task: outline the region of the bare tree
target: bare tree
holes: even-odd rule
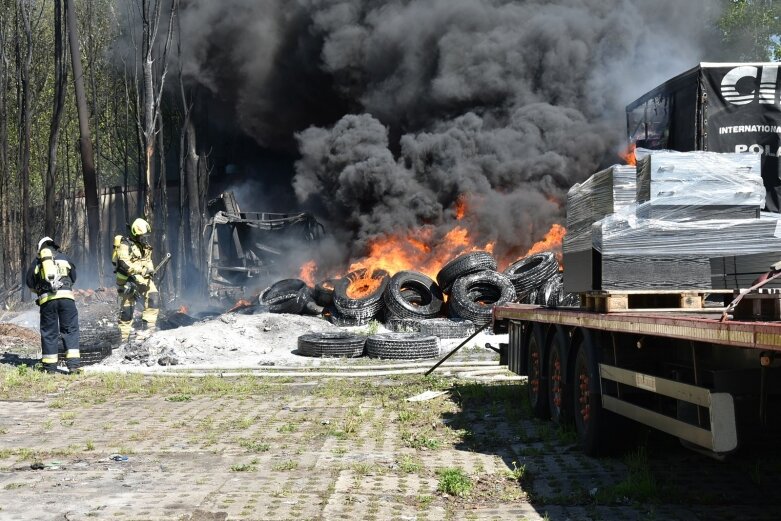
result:
[[[54,54],[55,76],[55,88],[53,100],[53,110],[50,128],[48,154],[48,164],[44,181],[44,232],[48,234],[54,234],[56,225],[56,203],[57,155],[58,141],[65,99],[67,76],[67,67],[65,57],[65,48],[62,30],[64,20],[62,16],[62,0],[54,0]]]
[[[154,199],[153,195],[154,179],[153,162],[156,143],[156,135],[159,131],[161,103],[168,65],[168,56],[172,40],[174,23],[178,7],[179,0],[170,0],[170,9],[166,36],[160,56],[156,56],[157,40],[162,8],[164,0],[141,0],[142,38],[142,54],[141,58],[142,80],[142,111],[141,132],[144,151],[144,170],[146,190],[144,208],[144,213],[150,221],[153,217]],[[155,72],[155,62],[159,60],[158,68]]]
[[[8,286],[10,282],[10,257],[9,253],[10,233],[11,228],[8,196],[9,190],[10,168],[8,158],[8,113],[7,104],[8,82],[9,58],[7,54],[8,33],[7,26],[8,16],[0,18],[0,218],[4,224],[2,234],[0,238],[0,248],[2,252],[2,266],[3,274],[2,283]],[[7,4],[3,2],[3,10],[7,10]]]
[[[29,261],[31,234],[29,217],[30,201],[30,175],[31,133],[32,119],[30,93],[30,80],[33,49],[33,41],[30,17],[30,0],[18,0],[18,22],[24,38],[24,47],[22,47],[22,38],[17,39],[16,48],[16,57],[18,65],[19,79],[17,91],[19,99],[19,183],[22,195],[19,209],[22,223],[22,242],[20,250],[19,266],[23,269]],[[29,289],[24,286],[21,299],[26,300],[30,297]]]
[[[87,265],[94,273],[97,269],[100,235],[100,208],[99,204],[97,175],[94,165],[94,158],[89,127],[89,113],[87,105],[81,61],[77,22],[74,5],[75,0],[64,0],[67,14],[67,23],[76,98],[76,104],[79,122],[80,138],[79,142],[80,147],[87,219],[89,250],[87,257]]]

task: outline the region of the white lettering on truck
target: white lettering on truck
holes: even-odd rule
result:
[[[735,153],[744,153],[748,152],[758,154],[763,154],[767,156],[776,157],[781,157],[781,147],[777,147],[771,148],[771,145],[750,144],[752,145],[742,144],[735,145]]]

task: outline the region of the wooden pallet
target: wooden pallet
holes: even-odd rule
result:
[[[781,320],[781,289],[777,288],[760,288],[756,292],[745,294],[732,313],[735,320],[750,320],[777,321]],[[734,294],[735,298],[739,295],[740,291],[736,290]]]
[[[628,290],[624,291],[614,290],[604,290],[600,291],[589,291],[580,294],[582,308],[600,313],[651,311],[689,311],[693,310],[702,311],[706,310],[711,311],[721,310],[724,308],[705,308],[704,302],[707,295],[712,294],[732,295],[732,290]]]

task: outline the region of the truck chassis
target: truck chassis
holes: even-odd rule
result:
[[[521,304],[508,304],[494,308],[494,328],[509,332],[508,367],[515,373],[528,376],[529,402],[536,417],[550,419],[559,424],[574,424],[582,448],[587,454],[594,455],[607,451],[624,433],[625,418],[679,437],[684,444],[722,456],[737,449],[740,442],[747,442],[754,433],[771,431],[780,416],[778,406],[780,369],[775,362],[781,347],[781,323],[729,321],[723,322],[706,313],[657,312],[649,313],[600,313],[575,309],[553,309]]]

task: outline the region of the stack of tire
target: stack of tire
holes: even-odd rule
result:
[[[515,288],[508,277],[496,271],[497,263],[493,256],[489,253],[484,251],[475,251],[458,257],[444,266],[437,275],[437,280],[444,293],[449,296],[448,305],[449,313],[452,318],[459,318],[469,320],[476,326],[480,327],[490,322],[492,318],[492,310],[495,305],[502,305],[516,300]]]
[[[344,327],[365,325],[374,318],[380,316],[384,310],[383,296],[390,280],[388,273],[383,270],[375,270],[371,272],[365,269],[359,269],[348,274],[335,282],[332,296],[333,300],[333,306],[330,319],[336,325]],[[362,280],[370,280],[375,287],[369,292],[358,297],[351,296],[351,286]]]
[[[541,299],[545,300],[547,306],[548,297],[540,295],[545,293],[545,287],[548,287],[548,293],[549,297],[556,286],[556,282],[551,282],[558,274],[559,266],[554,254],[550,252],[543,252],[525,257],[511,264],[504,272],[515,288],[517,302],[534,304],[539,303]]]
[[[80,361],[82,365],[90,365],[98,363],[112,354],[113,348],[121,342],[120,334],[116,326],[107,328],[99,324],[86,324],[82,323],[80,326],[80,337],[79,341],[80,357]],[[63,361],[66,357],[64,346],[61,346],[60,356]]]
[[[534,303],[551,308],[578,306],[580,303],[579,295],[575,293],[564,293],[563,276],[561,273],[556,273],[536,291],[536,301]]]
[[[386,312],[386,322],[396,319],[423,320],[436,317],[441,314],[444,301],[444,296],[436,282],[424,274],[414,271],[400,271],[391,278],[383,296]]]

